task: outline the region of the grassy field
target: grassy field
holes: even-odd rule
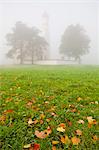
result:
[[[99,93],[99,66],[25,66],[17,67],[4,68],[0,68],[0,100],[0,149],[5,150],[21,150],[25,149],[34,150],[67,150],[99,150],[98,143],[98,123],[99,115],[98,111]]]

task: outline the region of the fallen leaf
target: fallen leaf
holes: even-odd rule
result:
[[[71,104],[68,106],[71,108],[75,108],[75,105]]]
[[[0,116],[0,121],[2,122],[6,120],[6,116],[5,115],[1,115],[3,116]]]
[[[34,123],[34,120],[33,122],[31,118],[29,118],[28,124],[30,125]]]
[[[70,120],[66,119],[64,120],[67,122],[68,126],[72,126],[72,122]]]
[[[56,147],[57,146],[52,146],[52,150],[57,150]]]
[[[78,145],[80,143],[80,139],[76,137],[72,137],[71,140],[73,144],[74,145]]]
[[[92,137],[94,141],[95,141],[99,140],[98,136],[96,135],[95,135]]]
[[[94,104],[94,102],[90,102],[90,104]]]
[[[36,124],[40,121],[37,120],[34,120],[33,123]]]
[[[45,117],[45,115],[44,114],[40,114],[40,119],[42,119],[42,121]]]
[[[33,150],[40,150],[40,144],[34,143],[33,148]],[[31,150],[30,148],[29,150]]]
[[[46,121],[49,122],[53,119],[51,118],[47,118]]]
[[[49,101],[45,101],[45,104],[49,104]]]
[[[93,123],[94,124],[95,124],[96,126],[97,122],[94,118]]]
[[[35,134],[37,137],[42,139],[45,138],[50,134],[52,133],[50,132],[52,132],[50,127],[49,127],[45,130],[40,132],[37,130],[36,129]]]
[[[52,141],[52,144],[55,145],[59,143],[59,141]]]
[[[87,117],[87,119],[89,124],[93,124],[94,119],[92,119],[92,116],[91,116]]]
[[[48,100],[53,100],[55,97],[56,96],[48,96]]]
[[[72,112],[77,112],[77,109],[75,108],[70,111]]]
[[[31,106],[33,104],[30,100],[27,104],[27,106]]]
[[[35,132],[35,135],[39,138],[44,139],[42,138],[46,138],[45,132],[43,131],[39,132],[37,129]]]
[[[58,126],[57,131],[61,132],[65,132],[65,129],[63,127],[59,127]]]
[[[34,103],[35,103],[36,100],[34,96],[32,99],[33,104]]]
[[[84,124],[84,121],[83,120],[79,120],[78,123],[83,124]]]
[[[40,124],[43,124],[44,123],[43,120],[40,120]]]
[[[81,101],[82,99],[83,98],[79,97],[78,96],[77,101]]]
[[[47,135],[48,137],[49,133],[50,135],[52,131],[50,127],[48,126],[49,127],[45,130],[44,131]]]
[[[88,128],[91,128],[92,126],[93,125],[88,123]]]
[[[4,114],[13,113],[15,111],[12,109],[11,109],[4,111],[3,115]]]
[[[76,134],[78,135],[82,135],[82,131],[78,129],[77,131],[76,129]]]
[[[12,98],[8,98],[7,97],[6,102],[8,102],[12,101]]]
[[[26,146],[25,144],[23,148],[27,148],[26,149],[31,147],[31,144],[27,144]]]
[[[65,136],[61,136],[61,142],[64,144],[70,144],[70,140],[66,134]]]
[[[96,102],[94,103],[98,105],[98,101],[94,101]]]
[[[72,126],[72,122],[70,121],[68,121],[68,126]]]
[[[91,125],[95,124],[96,125],[97,124],[96,120],[91,117],[93,116],[88,116],[90,117],[87,117],[88,122],[88,126],[90,129]]]
[[[59,124],[60,127],[66,128],[66,125],[63,123]]]
[[[50,114],[55,117],[58,116],[53,112]]]
[[[27,150],[34,150],[33,146],[32,146]]]

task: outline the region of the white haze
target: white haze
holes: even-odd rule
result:
[[[5,35],[11,31],[17,21],[21,21],[25,23],[30,26],[35,26],[39,28],[41,27],[42,21],[42,15],[45,10],[48,13],[50,22],[50,45],[51,43],[50,50],[51,48],[50,55],[51,60],[52,58],[60,58],[58,46],[59,48],[61,37],[65,29],[71,24],[78,24],[78,23],[84,27],[87,33],[91,40],[90,47],[90,53],[82,57],[83,63],[86,64],[99,64],[99,1],[97,0],[51,0],[44,0],[46,1],[38,0],[0,0],[0,64],[5,64],[10,62],[5,56],[8,50],[8,48],[6,45]]]

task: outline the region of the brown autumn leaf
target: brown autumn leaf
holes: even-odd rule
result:
[[[33,146],[33,150],[39,150],[40,150],[40,144],[34,143]],[[29,150],[32,150],[32,149],[29,148]]]
[[[8,102],[12,101],[12,98],[8,98],[7,97],[6,102]]]
[[[84,121],[82,120],[78,120],[79,125],[80,124],[84,124]]]
[[[75,136],[76,137],[72,137],[71,140],[73,144],[74,145],[78,145],[80,143],[80,139]]]
[[[4,110],[3,114],[13,113],[15,111],[13,109],[9,109],[5,111]]]
[[[64,144],[70,144],[70,140],[66,134],[65,136],[61,136],[61,142]]]
[[[69,107],[71,108],[75,108],[75,105],[74,104],[70,104]]]
[[[93,125],[88,123],[88,128],[91,128],[92,126]]]
[[[52,133],[52,131],[50,127],[48,126],[49,127],[45,130],[44,131],[47,135],[47,136]]]
[[[77,101],[81,101],[82,99],[83,98],[79,97],[78,96]]]
[[[96,135],[95,135],[91,138],[93,138],[93,141],[95,141],[99,140],[98,136]]]
[[[36,124],[40,121],[37,120],[34,120],[33,123]]]
[[[60,127],[66,128],[66,125],[63,123],[59,124]]]
[[[46,138],[46,136],[45,131],[38,132],[40,131],[36,130],[35,133],[36,136],[41,139]]]
[[[39,111],[41,109],[39,107],[32,105],[32,109],[35,111]]]
[[[68,126],[72,126],[72,122],[70,120],[66,119],[64,120],[67,122]]]
[[[30,101],[27,103],[27,106],[31,106],[33,103],[34,102]]]
[[[56,147],[57,146],[52,146],[52,150],[57,150]]]
[[[56,145],[60,142],[58,141],[52,141],[53,146],[54,145]]]
[[[24,149],[35,150],[40,150],[40,144],[35,143],[34,144],[30,144],[24,145],[23,149],[24,147]]]
[[[34,103],[36,102],[36,98],[34,96],[31,101]]]
[[[6,120],[6,116],[5,115],[1,115],[3,116],[0,116],[0,121],[3,122]]]
[[[88,118],[87,116],[88,123],[89,125],[87,126],[91,127],[91,125],[96,124],[97,124],[97,121],[96,120],[91,117],[93,116],[89,116]]]
[[[47,118],[46,121],[49,122],[53,119],[51,118]]]
[[[49,127],[45,130],[40,132],[37,130],[36,129],[35,134],[37,137],[42,139],[45,138],[50,134],[51,134],[52,131],[50,127]]]
[[[51,112],[55,111],[56,107],[57,106],[51,106],[51,108],[47,110],[47,112]]]
[[[32,146],[27,150],[34,150],[34,147]]]
[[[42,120],[40,120],[40,124],[43,124],[45,122]]]
[[[76,134],[80,136],[81,134],[82,136],[82,131],[78,129],[77,131],[76,129]]]
[[[87,119],[89,124],[93,124],[94,118],[93,120],[92,116],[91,116],[87,117]]]
[[[45,115],[44,114],[40,114],[40,118],[42,121],[45,117]]]
[[[77,109],[75,108],[70,111],[72,112],[77,112]]]
[[[72,126],[72,122],[70,121],[68,121],[68,126]]]
[[[53,100],[55,97],[56,96],[48,96],[48,100]]]

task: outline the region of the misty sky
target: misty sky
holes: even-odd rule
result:
[[[7,33],[11,32],[11,28],[14,27],[14,26],[17,21],[21,21],[25,23],[30,26],[35,26],[39,28],[41,28],[42,24],[42,15],[45,10],[48,14],[50,19],[49,18],[50,28],[50,43],[51,45],[50,58],[58,58],[60,57],[58,48],[60,43],[61,37],[65,29],[71,24],[81,24],[85,29],[91,41],[90,46],[90,52],[89,54],[84,56],[83,59],[83,63],[88,63],[92,64],[92,63],[96,64],[97,62],[99,65],[99,1],[97,0],[52,0],[54,1],[49,0],[43,1],[45,0],[0,0],[0,64],[8,62],[5,58],[5,54],[7,53],[8,49],[6,45],[5,36]]]

